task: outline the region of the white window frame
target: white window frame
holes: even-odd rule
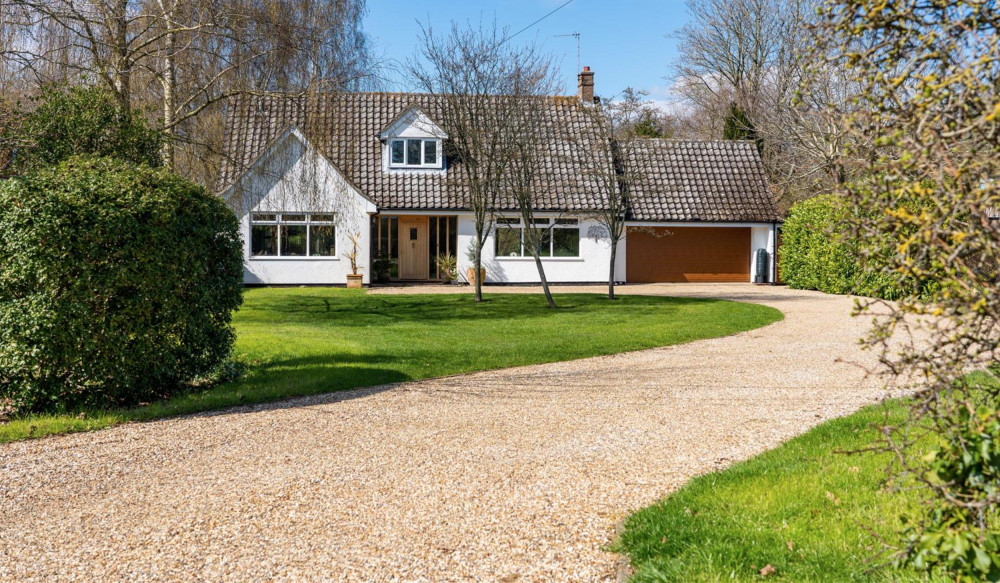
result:
[[[395,169],[442,169],[442,140],[437,138],[416,138],[398,137],[387,140],[387,152],[389,167]],[[421,145],[420,148],[420,164],[410,164],[406,162],[408,151],[407,141],[419,141]],[[403,145],[403,154],[404,162],[400,163],[392,161],[392,150],[394,142],[401,142]],[[429,141],[435,143],[435,161],[432,163],[425,163],[426,148]]]
[[[249,218],[248,256],[252,260],[339,260],[339,244],[336,226],[336,217],[334,213],[322,212],[251,212]],[[283,255],[281,230],[283,226],[306,226],[306,255]],[[265,226],[276,226],[276,239],[277,255],[253,255],[253,227],[258,225]],[[311,226],[334,226],[334,253],[330,255],[312,255]],[[304,220],[287,220],[285,216],[300,216],[304,214]],[[256,216],[274,215],[275,219],[256,219]],[[332,217],[329,219],[319,219],[313,218],[321,216]]]
[[[496,259],[506,259],[513,260],[533,257],[530,253],[526,253],[524,233],[525,226],[520,218],[510,217],[500,217],[495,220],[494,233],[494,254],[498,240],[497,231],[503,229],[516,229],[520,231],[520,255],[495,255]],[[573,229],[580,233],[580,220],[575,218],[534,218],[534,228],[551,230],[560,229]],[[554,256],[554,236],[549,236],[549,255],[541,256],[541,260],[572,260],[581,258],[579,244],[576,255],[568,256]]]

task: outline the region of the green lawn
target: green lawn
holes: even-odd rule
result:
[[[870,407],[851,416],[827,422],[776,449],[722,471],[697,478],[666,499],[629,517],[615,550],[629,554],[636,572],[633,582],[760,580],[759,570],[769,564],[777,570],[767,580],[806,581],[902,581],[925,580],[915,571],[871,570],[877,565],[869,560],[880,547],[872,532],[885,536],[890,542],[900,526],[899,515],[918,510],[913,493],[892,492],[885,486],[887,455],[870,453],[846,455],[876,443],[875,425],[886,423],[886,413],[894,424],[903,418],[903,409],[897,401],[883,405]]]
[[[470,294],[434,295],[369,295],[365,291],[324,288],[268,288],[247,290],[244,305],[234,318],[237,331],[236,360],[249,365],[249,373],[238,381],[131,410],[88,411],[83,414],[37,416],[0,424],[0,442],[51,434],[95,429],[131,420],[144,420],[346,389],[490,369],[579,358],[682,343],[756,328],[782,319],[780,311],[759,305],[713,300],[626,296],[612,302],[599,295],[555,295],[559,310],[548,310],[541,295],[490,294],[485,302],[477,305]]]

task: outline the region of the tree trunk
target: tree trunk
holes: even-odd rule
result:
[[[533,255],[539,275],[544,294],[549,307],[555,309],[557,307],[551,294],[537,247],[533,250]]]
[[[113,90],[122,108],[130,112],[132,108],[131,97],[131,58],[128,37],[128,0],[119,0],[114,3],[112,10],[113,24],[112,22],[113,37],[111,41],[113,51],[115,55],[114,71],[112,72]]]
[[[610,300],[615,300],[615,277],[617,242],[612,237],[610,255],[610,264],[608,286],[608,296]]]
[[[482,281],[483,277],[481,277],[482,271],[482,240],[477,233],[474,265],[475,273],[475,292],[474,294],[476,302],[482,302]]]
[[[164,41],[165,45],[162,77],[163,95],[163,134],[162,159],[164,167],[173,172],[174,167],[174,150],[176,82],[176,65],[175,60],[176,36],[174,18],[176,4],[167,5],[162,0],[160,4],[164,25],[167,31]]]

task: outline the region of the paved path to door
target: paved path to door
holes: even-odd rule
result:
[[[621,518],[671,492],[694,475],[722,467],[772,447],[822,421],[850,412],[881,397],[877,384],[851,362],[872,362],[856,345],[867,322],[850,318],[851,299],[785,289],[744,285],[657,285],[623,287],[622,292],[729,298],[767,304],[785,311],[785,321],[747,333],[667,348],[383,387],[0,446],[0,580],[177,581],[320,580],[380,581],[613,581],[618,557],[605,551]]]

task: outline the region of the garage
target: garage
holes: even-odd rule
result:
[[[629,283],[673,282],[750,282],[751,229],[747,227],[628,227],[626,242],[626,278]]]

